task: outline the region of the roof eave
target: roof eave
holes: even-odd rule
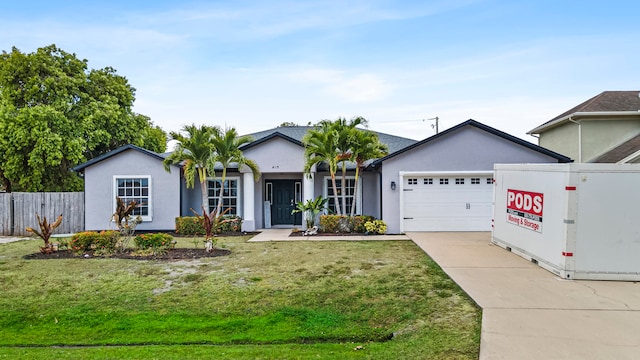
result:
[[[568,121],[569,119],[581,117],[581,118],[590,117],[617,116],[640,116],[640,110],[636,111],[610,111],[588,112],[575,112],[573,113],[558,119],[552,122],[541,125],[527,132],[528,135],[540,134],[541,133]]]

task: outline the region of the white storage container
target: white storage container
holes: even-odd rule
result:
[[[495,164],[494,169],[494,200],[492,242],[538,264],[544,268],[565,279],[640,280],[640,173],[640,164]]]

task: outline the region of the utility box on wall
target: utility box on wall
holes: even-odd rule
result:
[[[492,242],[538,264],[542,267],[565,279],[629,280],[640,281],[640,164],[532,164],[518,165],[496,164],[494,168],[495,178]]]

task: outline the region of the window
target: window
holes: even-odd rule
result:
[[[449,179],[444,179],[443,178],[439,179],[440,186],[441,185],[448,185],[449,183]]]
[[[231,177],[225,180],[224,188],[222,190],[222,211],[229,209],[224,215],[238,215],[238,205],[239,201],[238,190],[238,178]],[[209,211],[213,211],[218,204],[221,188],[221,180],[208,180],[208,191]]]
[[[347,177],[345,190],[346,208],[347,214],[350,214],[353,201],[354,194],[356,190],[354,186],[356,180],[352,177]],[[325,188],[326,198],[328,198],[327,207],[330,213],[335,214],[337,213],[336,205],[334,200],[332,183],[330,177],[325,177]],[[362,182],[360,181],[358,185],[358,197],[355,214],[360,214],[361,210],[361,205],[362,195],[361,186]],[[338,201],[341,202],[341,184],[342,179],[336,177],[336,186],[338,193]]]
[[[265,185],[265,200],[268,201],[271,206],[273,203],[273,183],[269,182],[268,181]]]
[[[294,189],[295,195],[295,202],[297,203],[302,201],[302,183],[300,182],[295,182],[295,191]]]
[[[491,178],[487,178],[486,181],[487,184],[493,184],[493,179]]]
[[[425,178],[423,181],[425,185],[432,185],[433,183],[433,179],[431,178]]]
[[[480,184],[480,178],[471,178],[471,184],[478,185],[476,184]]]
[[[409,178],[408,181],[408,185],[417,185],[417,179],[415,178]]]
[[[456,178],[455,180],[455,184],[458,185],[466,184],[465,183],[465,179],[463,178]]]
[[[131,201],[135,201],[138,205],[134,210],[132,214],[133,218],[138,216],[142,217],[143,221],[151,221],[151,202],[150,191],[151,185],[150,176],[115,176],[114,181],[115,193],[117,197],[121,198],[124,203],[128,205]],[[116,202],[114,197],[113,209],[115,213]]]

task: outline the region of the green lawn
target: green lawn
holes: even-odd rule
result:
[[[246,243],[247,237],[222,238],[219,244],[231,250],[231,256],[185,261],[165,262],[111,259],[25,260],[21,256],[37,251],[40,243],[34,240],[0,245],[0,358],[97,358],[175,359],[190,358],[242,359],[342,359],[349,358],[478,359],[481,312],[431,259],[410,241]],[[178,239],[178,247],[194,247],[190,239]]]

